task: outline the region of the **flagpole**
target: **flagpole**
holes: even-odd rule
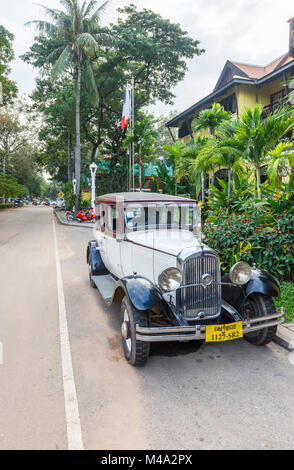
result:
[[[135,87],[135,81],[133,77],[132,80],[132,91],[131,95],[132,97],[131,101],[132,107],[132,131],[134,137],[135,116],[135,95],[134,91]],[[135,191],[135,154],[134,156],[135,151],[134,142],[132,144],[132,181],[133,191]]]

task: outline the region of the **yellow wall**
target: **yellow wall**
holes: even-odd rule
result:
[[[256,104],[256,90],[254,86],[246,85],[239,85],[237,88],[237,96],[238,110],[239,118],[241,115],[246,107],[254,107]]]
[[[271,95],[276,92],[281,91],[284,87],[284,80],[282,76],[275,80],[268,83],[265,83],[256,89],[255,85],[248,85],[244,84],[231,87],[227,93],[218,97],[214,102],[218,103],[220,102],[235,92],[237,96],[238,115],[241,116],[246,107],[253,108],[257,102],[264,106],[271,105]],[[208,105],[200,107],[192,114],[185,119],[188,120],[191,118],[196,118],[201,110],[209,108],[213,105],[210,102]],[[181,139],[185,144],[190,140],[190,136]],[[180,128],[185,120],[179,121],[179,128]],[[202,131],[199,135],[205,135],[208,133]],[[292,75],[288,74],[287,79],[290,80]]]

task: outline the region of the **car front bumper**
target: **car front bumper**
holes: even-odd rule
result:
[[[145,342],[162,342],[181,341],[202,340],[206,340],[206,325],[181,326],[161,327],[141,327],[136,324],[136,339]],[[284,322],[284,310],[282,309],[280,313],[271,314],[266,316],[254,318],[252,319],[243,321],[243,333],[246,334],[262,329],[277,326]]]

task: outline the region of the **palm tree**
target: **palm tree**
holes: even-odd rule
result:
[[[239,141],[236,136],[237,129],[239,128],[239,124],[237,121],[229,120],[223,122],[216,130],[216,138],[210,138],[200,153],[199,158],[199,162],[202,162],[207,165],[212,164],[218,164],[227,169],[228,171],[228,209],[230,209],[231,192],[233,173],[235,173],[239,176],[244,175],[246,170],[244,165],[242,148]]]
[[[280,139],[293,129],[294,125],[294,117],[291,107],[287,107],[278,109],[264,119],[263,116],[264,107],[258,104],[252,109],[246,109],[240,119],[240,125],[237,130],[236,135],[243,149],[243,155],[246,160],[254,166],[256,173],[256,180],[258,199],[261,199],[261,184],[260,169],[270,152]]]
[[[195,185],[196,199],[201,189],[201,199],[203,203],[205,199],[205,175],[209,169],[205,168],[204,167],[204,171],[195,171],[194,163],[207,143],[208,139],[207,137],[201,137],[199,136],[195,139],[191,139],[186,146],[183,151],[182,157],[180,159],[178,165],[178,171],[180,176],[185,177],[187,174],[187,172],[191,174],[191,178]]]
[[[193,121],[191,125],[193,131],[198,132],[202,130],[208,130],[210,134],[214,137],[217,129],[220,124],[225,121],[232,119],[232,113],[224,110],[224,108],[218,103],[213,103],[212,108],[203,110],[200,112],[198,118]],[[211,171],[212,169],[211,180],[212,184],[214,184],[214,167],[212,164]]]
[[[173,163],[174,174],[175,178],[175,195],[177,195],[177,184],[179,175],[178,174],[178,165],[180,161],[183,157],[185,153],[185,147],[183,143],[179,141],[178,141],[171,145],[164,145],[163,148],[167,152],[165,157]]]
[[[153,116],[147,115],[140,113],[140,119],[134,124],[134,131],[131,129],[129,129],[123,142],[123,148],[126,149],[133,143],[135,144],[135,152],[137,155],[137,161],[139,165],[139,185],[140,191],[142,188],[142,174],[143,160],[144,156],[146,157],[150,157],[154,151],[155,147],[154,147],[158,134],[154,127],[154,121]]]
[[[275,148],[275,149],[267,154],[272,157],[269,161],[267,173],[272,183],[273,184],[278,187],[281,181],[281,170],[284,172],[285,176],[291,176],[291,168],[294,167],[294,151],[286,151],[293,148],[293,144],[289,142],[280,142]]]
[[[82,69],[85,73],[89,82],[90,82],[98,100],[98,95],[90,59],[92,52],[99,52],[99,42],[102,36],[99,33],[100,16],[109,0],[105,2],[99,7],[97,7],[98,1],[94,0],[86,1],[80,6],[78,0],[60,0],[60,4],[63,6],[65,11],[47,8],[46,6],[40,5],[44,10],[46,14],[51,18],[51,22],[45,21],[32,21],[27,24],[35,24],[41,33],[59,40],[60,46],[49,54],[47,58],[47,63],[53,64],[52,71],[52,80],[56,80],[59,76],[67,71],[70,65],[74,64],[76,80],[76,135],[75,158],[75,178],[77,182],[75,207],[77,212],[79,202],[80,188],[81,155],[80,116],[80,101]]]

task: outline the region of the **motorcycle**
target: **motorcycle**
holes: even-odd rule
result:
[[[82,210],[77,213],[77,216],[75,216],[74,212],[68,211],[67,211],[66,215],[67,221],[71,221],[86,222],[95,221],[95,216],[94,209],[91,207],[89,211],[82,211]]]

